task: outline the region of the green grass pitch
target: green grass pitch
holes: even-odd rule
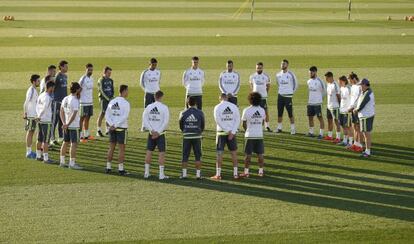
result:
[[[255,20],[251,23],[249,6],[239,15],[243,0],[190,0],[158,1],[108,0],[102,1],[0,0],[0,16],[13,15],[16,21],[0,22],[0,159],[0,243],[28,243],[104,242],[239,243],[408,243],[414,240],[414,22],[403,21],[404,16],[414,14],[414,2],[409,0],[367,0],[353,1],[352,21],[347,21],[347,0],[300,0],[284,1],[256,0]],[[274,77],[282,58],[288,58],[301,86],[293,99],[298,135],[265,133],[265,171],[267,175],[262,179],[254,176],[240,181],[231,180],[231,167],[228,153],[225,157],[223,181],[219,182],[209,180],[195,181],[193,165],[189,169],[191,180],[180,181],[181,138],[177,125],[178,114],[184,105],[184,90],[180,82],[182,73],[190,64],[190,56],[200,55],[200,63],[206,74],[204,109],[207,119],[207,130],[203,141],[204,153],[202,174],[207,178],[215,173],[215,136],[212,109],[217,102],[218,92],[217,78],[230,57],[243,78],[239,100],[242,108],[247,105],[248,77],[254,70],[256,61],[262,61],[273,80],[269,102],[272,129],[276,126],[276,88]],[[69,61],[69,81],[77,81],[83,72],[84,65],[89,61],[95,65],[95,82],[106,64],[112,66],[116,87],[123,83],[130,85],[130,138],[127,145],[126,168],[134,174],[129,178],[103,174],[107,144],[106,138],[80,145],[77,160],[86,169],[79,172],[25,159],[22,106],[30,75],[37,72],[43,76],[48,65],[57,63],[61,58]],[[307,98],[307,68],[312,65],[318,65],[320,76],[329,69],[337,76],[353,71],[371,80],[376,99],[376,115],[373,136],[373,157],[364,159],[337,146],[304,137],[307,127],[305,110]],[[138,85],[139,75],[152,55],[157,57],[163,74],[162,89],[166,94],[165,101],[172,113],[168,136],[166,173],[173,178],[162,182],[155,179],[143,180],[145,134],[139,131],[144,96]],[[95,133],[97,104],[95,100],[95,115],[92,119],[92,132]],[[158,164],[154,162],[151,175],[158,175]],[[51,159],[59,159],[56,150],[51,153]],[[238,137],[240,149],[243,140],[241,132]],[[253,163],[252,172],[256,172],[257,164]],[[241,165],[243,156],[240,151],[239,157]],[[285,117],[284,128],[289,126]]]

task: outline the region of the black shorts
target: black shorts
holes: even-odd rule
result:
[[[232,140],[230,140],[228,139],[228,135],[217,135],[216,138],[216,148],[217,152],[223,152],[226,145],[229,151],[236,151],[237,149],[237,143],[236,136],[234,136]]]
[[[262,107],[266,112],[267,110],[267,99],[266,98],[262,98],[260,103],[260,107]]]
[[[252,153],[260,154],[264,154],[264,144],[263,139],[253,139],[245,138],[245,150],[244,150],[246,155],[252,155]]]
[[[335,120],[339,119],[339,108],[335,108],[333,109],[327,109],[327,119],[335,119]]]
[[[109,134],[109,141],[112,143],[123,144],[127,144],[127,136],[128,134],[127,129],[122,128],[118,128],[116,129],[111,131],[110,129]]]
[[[358,119],[360,120],[360,126],[361,132],[371,132],[373,128],[374,118],[374,116],[367,118],[362,118]]]
[[[106,111],[109,103],[109,101],[100,98],[100,103],[101,113],[105,114]]]
[[[28,131],[35,131],[37,125],[37,121],[33,118],[27,118],[26,121],[25,126],[25,130]]]
[[[64,131],[64,142],[79,143],[79,129],[66,129],[68,130]]]
[[[195,161],[201,161],[202,153],[202,140],[201,138],[185,139],[184,137],[182,147],[182,162],[188,162],[191,151],[191,149],[193,149],[195,158]]]
[[[307,105],[307,116],[309,116],[314,117],[312,116],[322,117],[322,105]]]
[[[228,97],[228,102],[235,104],[237,106],[238,105],[238,101],[237,97],[230,97],[229,99]]]
[[[191,95],[187,95],[186,97],[188,100],[188,96],[189,98],[190,96],[195,98],[197,108],[200,110],[202,110],[202,95],[197,95],[195,96]],[[188,108],[189,107],[187,103],[186,104],[186,108]]]
[[[52,124],[50,123],[44,123],[40,122],[39,125],[38,138],[38,142],[47,143],[49,143],[51,135],[51,128]]]
[[[157,146],[160,153],[161,152],[165,152],[166,150],[166,141],[165,134],[160,135],[158,138],[154,139],[150,138],[152,137],[149,133],[147,140],[147,150],[150,151],[154,151]]]
[[[80,117],[89,117],[93,116],[93,105],[81,105],[80,108]]]
[[[144,108],[145,108],[149,105],[155,102],[155,97],[153,93],[145,93],[144,102]]]
[[[339,116],[339,122],[342,127],[350,127],[351,125],[351,119],[352,121],[351,114],[349,113],[340,113]]]
[[[351,114],[352,118],[352,123],[355,124],[359,124],[359,120],[358,115],[352,112],[352,116]]]
[[[292,118],[293,116],[293,108],[292,97],[286,97],[279,94],[278,95],[277,107],[278,111],[278,117],[282,117],[284,112],[284,108],[286,108],[289,118]]]

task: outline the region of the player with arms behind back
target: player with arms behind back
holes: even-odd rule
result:
[[[307,136],[314,137],[314,116],[317,116],[320,124],[320,130],[319,134],[318,139],[322,139],[324,131],[324,122],[322,114],[322,108],[323,98],[326,93],[326,88],[324,83],[317,75],[317,67],[313,66],[309,70],[310,79],[307,82],[309,94],[307,109],[307,114],[309,122],[309,132]]]
[[[36,105],[38,97],[38,93],[36,89],[39,85],[40,76],[36,74],[33,74],[30,79],[31,85],[28,89],[26,93],[26,98],[23,107],[24,112],[23,117],[26,121],[25,129],[26,131],[26,157],[28,158],[35,159],[37,154],[33,152],[32,149],[33,136],[35,132],[37,124],[36,119]]]
[[[342,76],[339,78],[340,86],[340,97],[341,95],[340,108],[339,121],[344,133],[343,141],[338,143],[338,145],[345,146],[352,145],[353,137],[353,131],[351,127],[352,117],[351,113],[347,112],[350,108],[351,103],[350,99],[351,93],[351,88],[348,84],[348,80],[346,76]]]

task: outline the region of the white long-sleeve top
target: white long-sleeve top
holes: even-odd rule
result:
[[[27,91],[26,94],[25,103],[24,101],[23,107],[24,113],[26,113],[27,118],[35,118],[36,116],[36,106],[38,97],[38,93],[35,87],[34,86],[30,86]]]
[[[80,78],[79,83],[82,89],[80,96],[80,105],[88,106],[89,105],[93,105],[93,93],[94,81],[92,77],[93,76],[91,76],[84,75]]]
[[[143,89],[145,93],[155,93],[160,90],[161,73],[160,70],[156,69],[152,70],[150,69],[146,69],[141,73],[140,80],[140,85],[142,89]]]
[[[346,114],[350,108],[351,104],[350,103],[350,99],[351,87],[349,86],[345,86],[340,88],[341,101],[340,102],[340,113],[342,113]]]
[[[156,101],[146,107],[142,115],[142,124],[144,129],[150,131],[148,132],[155,131],[160,134],[164,132],[168,127],[169,121],[170,116],[168,107],[164,104],[158,101]]]
[[[217,125],[217,131],[219,135],[221,133],[219,132],[224,132],[223,135],[227,135],[230,131],[232,134],[236,134],[240,125],[240,112],[237,106],[227,101],[223,101],[214,107],[214,118]]]
[[[105,117],[106,121],[110,126],[114,126],[116,128],[120,128],[127,129],[128,127],[128,120],[130,109],[130,105],[128,101],[125,98],[121,97],[115,97],[117,98],[111,100],[108,105],[107,109],[105,113]]]
[[[239,73],[234,71],[230,72],[226,71],[221,72],[219,79],[219,85],[221,92],[222,93],[229,94],[229,93],[236,97],[239,91],[240,87],[240,77]]]
[[[358,117],[361,118],[369,118],[375,115],[375,99],[373,91],[370,89],[368,89],[360,95],[358,99],[358,103],[356,108],[358,112]]]
[[[340,88],[337,82],[335,81],[331,82],[333,83],[328,83],[327,86],[327,108],[330,109],[334,109],[339,108],[339,103],[337,95],[340,95]]]
[[[323,102],[323,97],[325,96],[326,92],[326,87],[324,82],[318,77],[317,77],[313,79],[309,79],[307,82],[309,93],[308,105],[321,105]]]
[[[66,96],[62,101],[61,109],[63,109],[65,118],[65,124],[68,124],[68,127],[72,129],[76,129],[80,127],[80,118],[79,109],[80,103],[78,98],[74,95],[70,94],[71,95]],[[76,114],[74,119],[69,125],[68,123],[75,112],[76,112]]]
[[[49,93],[45,92],[41,93],[43,94],[40,94],[37,100],[36,109],[36,117],[39,118],[41,123],[51,123],[52,119],[52,103],[53,99]]]
[[[360,85],[354,84],[351,87],[351,92],[350,105],[351,107],[349,108],[356,108],[358,103],[358,99],[362,93],[362,90]]]
[[[184,70],[183,76],[182,83],[186,89],[186,94],[189,95],[202,95],[203,91],[202,90],[204,83],[205,80],[204,71],[199,68],[196,69],[190,68],[185,71]]]
[[[252,74],[249,79],[249,83],[251,84],[253,88],[253,92],[258,92],[262,97],[262,99],[264,99],[268,97],[267,90],[267,85],[271,83],[271,80],[269,76],[264,72],[263,72],[260,74],[256,73]]]
[[[283,71],[283,70],[276,74],[276,78],[278,85],[278,94],[279,94],[285,97],[292,97],[298,88],[298,84],[297,79],[294,73],[290,71],[284,72]]]

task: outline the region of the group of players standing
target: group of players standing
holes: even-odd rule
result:
[[[93,113],[93,65],[89,63],[85,67],[86,71],[79,81],[70,83],[70,95],[67,94],[67,80],[68,62],[60,61],[58,74],[54,65],[49,66],[47,76],[40,82],[40,75],[31,75],[31,85],[27,91],[24,106],[24,118],[26,122],[26,157],[49,163],[54,163],[48,156],[49,145],[59,145],[54,136],[56,126],[62,143],[60,151],[60,167],[66,167],[65,156],[70,143],[70,158],[68,167],[74,169],[83,169],[76,161],[76,151],[79,141],[95,140],[89,131],[89,121]],[[249,77],[250,91],[248,98],[250,106],[243,110],[241,120],[237,97],[240,87],[240,76],[233,68],[233,63],[230,59],[219,78],[220,102],[214,109],[214,118],[217,125],[216,148],[217,153],[216,174],[211,179],[220,180],[224,149],[226,145],[230,151],[233,165],[233,178],[249,177],[249,170],[252,154],[257,154],[259,167],[258,176],[264,176],[264,153],[263,126],[270,132],[267,100],[271,79],[263,70],[263,62],[256,63],[256,72]],[[332,72],[325,73],[326,83],[317,76],[317,68],[313,65],[309,70],[310,78],[307,82],[309,94],[307,113],[309,120],[309,136],[314,138],[314,116],[318,118],[320,125],[319,139],[331,141],[357,152],[362,152],[362,156],[369,157],[371,153],[371,133],[375,111],[374,95],[366,78],[360,81],[355,73],[339,77],[339,84],[334,79]],[[157,147],[159,151],[159,179],[169,178],[164,174],[166,143],[166,133],[170,118],[168,107],[163,102],[164,93],[160,89],[161,73],[157,68],[157,59],[151,58],[148,68],[141,73],[140,85],[144,91],[144,109],[141,129],[148,132],[144,171],[144,178],[150,177],[150,167],[153,152]],[[97,136],[104,137],[101,126],[104,117],[106,121],[106,133],[109,137],[110,144],[107,156],[106,173],[111,173],[113,155],[117,144],[119,148],[118,171],[121,176],[129,173],[124,169],[125,147],[127,141],[130,104],[126,99],[128,95],[128,85],[119,85],[119,96],[115,97],[114,82],[111,78],[112,69],[105,66],[102,77],[97,82],[101,110],[97,123]],[[191,67],[184,72],[182,82],[186,90],[186,110],[180,113],[179,126],[183,134],[182,153],[182,178],[187,178],[187,165],[192,149],[195,157],[196,178],[201,179],[202,136],[205,126],[205,119],[202,110],[204,71],[199,68],[199,57],[193,57]],[[296,135],[292,99],[298,88],[298,82],[293,72],[288,69],[289,61],[284,59],[281,63],[281,71],[276,74],[278,89],[277,107],[278,111],[278,124],[274,132],[281,133],[284,109],[287,110],[291,125],[290,132]],[[245,155],[244,173],[238,174],[237,145],[236,135],[242,122],[245,133],[244,151]],[[324,95],[327,95],[328,135],[324,137],[324,122],[322,114],[322,104]],[[38,141],[36,147],[36,152],[32,152],[32,138],[38,126]],[[334,123],[336,127],[336,138],[332,139]],[[362,148],[362,137],[365,142],[365,152]],[[40,96],[36,89],[40,84]],[[341,140],[341,126],[344,134]]]

